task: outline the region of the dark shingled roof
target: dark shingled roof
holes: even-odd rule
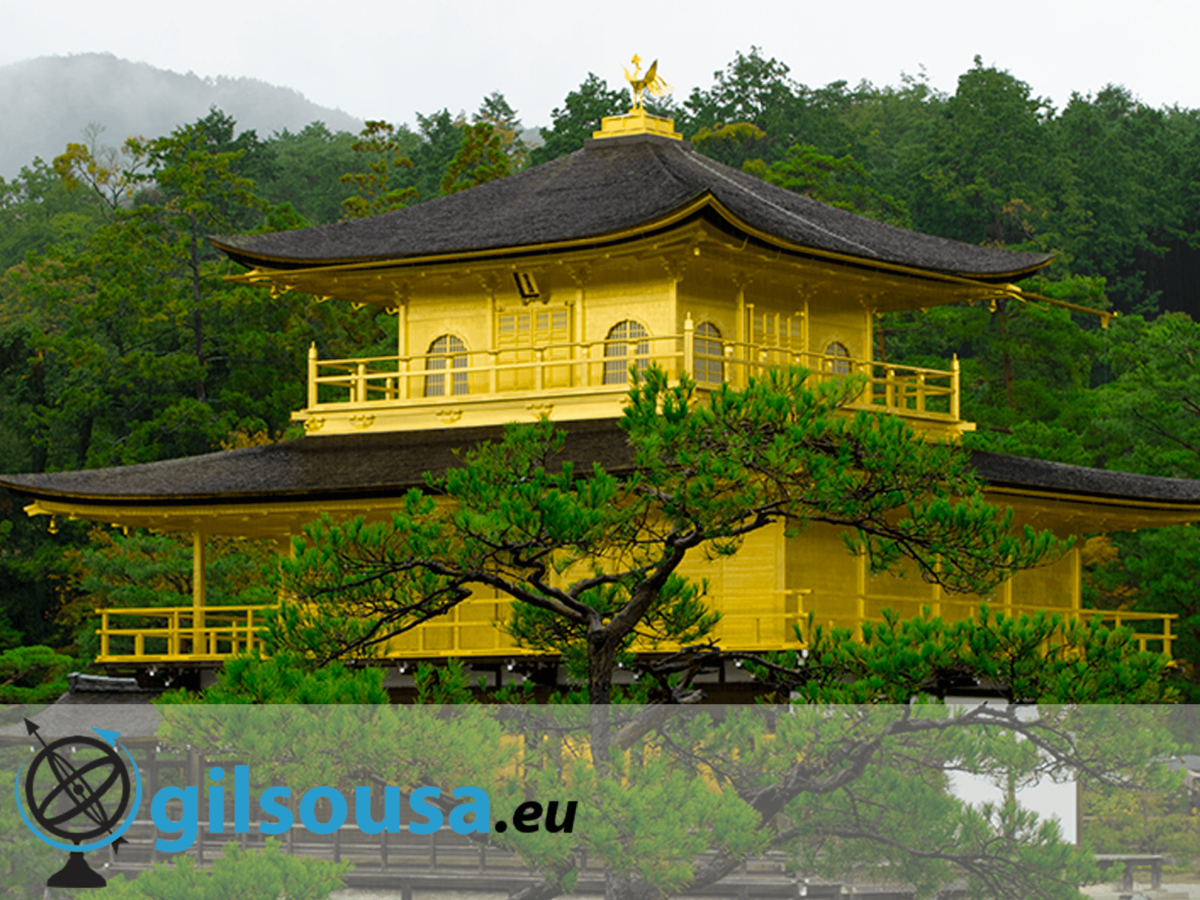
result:
[[[37,739],[30,736],[23,720],[27,718],[33,721],[46,741],[74,735],[95,736],[92,729],[98,727],[118,732],[124,743],[153,740],[163,717],[151,703],[163,694],[162,690],[132,690],[119,683],[134,679],[106,679],[102,677],[69,675],[71,689],[51,705],[45,706],[34,705],[9,707],[5,712],[5,724],[0,729],[0,746],[34,744]],[[80,678],[90,682],[80,690]],[[114,684],[109,688],[102,687],[105,680]]]
[[[1200,480],[1150,476],[1070,465],[1048,461],[974,451],[971,462],[982,479],[991,485],[1087,496],[1096,496],[1188,505],[1200,503]]]
[[[791,244],[869,260],[989,280],[1011,280],[1047,264],[1051,255],[1013,252],[956,242],[886,225],[787,191],[700,155],[683,142],[648,136],[593,141],[577,152],[469,190],[377,216],[308,229],[270,234],[212,238],[215,245],[241,264],[282,269],[479,252],[609,237],[653,224],[707,196],[748,225]]]
[[[311,500],[393,496],[424,483],[424,472],[439,474],[457,463],[456,451],[500,436],[502,428],[490,427],[309,437],[268,445],[138,465],[61,473],[0,476],[0,486],[33,497],[108,504],[151,505],[242,503],[250,501]],[[974,453],[971,460],[980,476],[991,486],[1092,498],[1187,506],[1200,504],[1200,481],[1136,475],[988,453]],[[561,423],[567,435],[562,458],[585,470],[596,461],[612,472],[631,466],[632,452],[616,419]]]
[[[30,496],[103,501],[107,503],[242,502],[257,499],[325,499],[397,495],[424,483],[425,472],[441,473],[458,463],[455,451],[502,435],[502,427],[486,427],[308,437],[274,444],[130,466],[45,474],[0,475],[0,485]],[[594,460],[615,471],[630,466],[632,458],[626,438],[614,419],[561,424],[568,435],[562,458],[589,468]]]

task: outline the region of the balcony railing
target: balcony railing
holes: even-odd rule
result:
[[[198,617],[193,607],[175,608],[101,609],[99,663],[171,663],[218,662],[240,651],[261,647],[265,607],[211,607]],[[467,658],[537,655],[535,651],[520,649],[490,618],[470,616],[471,606],[494,607],[495,601],[471,601],[446,616],[446,621],[429,622],[384,644],[379,655],[382,659]],[[766,651],[798,646],[788,620],[779,615],[726,613],[717,631],[739,649]]]
[[[100,638],[99,662],[190,662],[221,661],[233,654],[260,646],[264,607],[248,606],[211,606],[198,610],[194,607],[166,608],[111,608],[99,610],[102,626],[96,631]]]
[[[199,615],[193,607],[101,609],[100,652],[97,663],[217,663],[235,653],[260,647],[264,607],[207,607]],[[381,659],[470,658],[531,656],[537,653],[517,647],[497,625],[497,600],[472,600],[443,617],[390,640],[381,650]],[[714,635],[726,649],[760,652],[801,648],[793,626],[807,623],[802,605],[797,613],[725,613]],[[1171,655],[1173,638],[1171,614],[1088,610],[1062,611],[1067,615],[1078,615],[1087,620],[1098,614],[1107,627],[1131,627],[1142,650]],[[961,609],[942,609],[942,615],[951,619],[972,617],[978,608],[964,602]],[[1012,605],[996,609],[1010,615],[1035,614],[1037,607]],[[664,645],[659,650],[677,649]]]
[[[738,388],[769,370],[801,365],[823,379],[855,375],[865,377],[864,393],[851,406],[952,423],[960,422],[960,374],[957,360],[946,371],[802,351],[780,346],[696,338],[692,327],[679,334],[635,337],[631,339],[552,343],[531,347],[495,348],[448,353],[319,360],[315,346],[309,350],[307,378],[307,406],[297,417],[305,419],[341,415],[361,419],[385,410],[475,406],[496,400],[533,397],[565,403],[574,398],[610,399],[617,415],[627,389],[628,367],[658,365],[674,380],[687,371],[704,391],[724,381]]]

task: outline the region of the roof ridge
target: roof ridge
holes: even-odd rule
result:
[[[883,258],[876,250],[838,234],[787,208],[732,178],[709,163],[713,161],[701,161],[704,155],[692,150],[685,158],[755,199],[787,217],[799,222],[832,238],[876,258]]]

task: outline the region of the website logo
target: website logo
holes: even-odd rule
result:
[[[70,853],[66,866],[46,880],[49,887],[92,888],[106,887],[106,879],[90,867],[83,854],[110,845],[117,851],[140,806],[142,794],[141,776],[127,748],[118,745],[119,733],[93,727],[98,738],[79,734],[61,738],[47,744],[35,723],[25,719],[27,731],[42,745],[22,779],[23,766],[18,766],[15,782],[16,803],[23,821],[42,842]]]
[[[361,834],[402,833],[429,835],[444,829],[463,835],[546,832],[572,834],[579,802],[523,798],[511,811],[501,810],[494,820],[490,794],[479,786],[462,786],[446,791],[429,783],[407,791],[396,785],[356,786],[345,793],[329,785],[294,791],[291,787],[253,782],[249,765],[233,764],[232,771],[219,765],[208,768],[205,786],[160,787],[150,799],[150,818],[156,830],[155,849],[163,853],[183,853],[192,848],[201,835],[257,833],[276,837],[298,827],[316,835],[328,835],[352,823]],[[25,719],[27,731],[41,746],[29,766],[19,765],[14,786],[19,813],[28,828],[43,842],[70,854],[66,865],[47,880],[48,887],[95,888],[106,887],[107,880],[89,866],[83,854],[108,846],[119,849],[142,804],[143,784],[136,763],[117,732],[93,727],[94,736],[76,734],[46,742],[35,723]]]

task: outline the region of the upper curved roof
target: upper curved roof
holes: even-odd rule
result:
[[[733,224],[787,245],[867,260],[993,281],[1006,281],[1025,276],[1049,262],[1052,255],[1015,252],[961,243],[891,226],[814,201],[704,157],[684,142],[646,135],[592,141],[575,153],[463,192],[372,217],[290,232],[211,238],[214,245],[238,262],[253,268],[294,269],[537,247],[593,239],[598,241],[649,229],[691,207],[703,208],[706,201]]]

